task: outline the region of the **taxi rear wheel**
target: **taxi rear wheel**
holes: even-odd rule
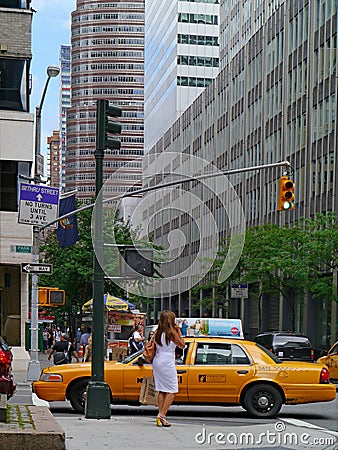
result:
[[[245,394],[243,404],[244,407],[251,416],[260,417],[272,417],[276,415],[280,410],[282,406],[282,399],[281,395],[278,390],[274,387],[267,384],[259,384],[249,388]]]
[[[89,380],[82,380],[75,382],[71,387],[69,393],[69,400],[74,410],[80,413],[84,413],[85,409],[86,393]]]

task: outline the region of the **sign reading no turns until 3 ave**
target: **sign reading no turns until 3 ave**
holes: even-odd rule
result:
[[[59,189],[47,186],[21,183],[20,188],[19,214],[18,219],[19,223],[39,226],[43,226],[55,220],[58,216],[59,194]],[[57,223],[51,227],[56,227]]]

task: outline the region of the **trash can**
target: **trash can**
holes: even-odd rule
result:
[[[25,327],[25,347],[26,351],[30,351],[31,347],[31,332],[30,328],[31,326],[30,322],[26,322]],[[38,347],[39,351],[43,352],[43,328],[44,328],[43,324],[39,324],[38,339]]]

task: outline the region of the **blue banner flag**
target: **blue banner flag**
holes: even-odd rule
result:
[[[59,220],[58,225],[56,232],[57,237],[61,248],[65,248],[71,246],[79,240],[77,222],[75,214],[64,219]],[[60,199],[59,208],[59,216],[61,216],[76,210],[76,199],[75,194],[68,196]]]

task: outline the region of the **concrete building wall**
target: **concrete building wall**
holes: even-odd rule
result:
[[[32,226],[18,224],[18,199],[20,175],[29,177],[33,159],[33,129],[34,115],[29,113],[29,69],[31,57],[31,33],[32,13],[29,9],[29,2],[25,2],[25,6],[17,7],[0,7],[0,61],[1,71],[0,94],[0,191],[1,195],[0,206],[0,335],[6,335],[9,345],[24,345],[25,323],[28,319],[29,299],[28,287],[29,283],[29,276],[20,273],[20,263],[31,262]]]

